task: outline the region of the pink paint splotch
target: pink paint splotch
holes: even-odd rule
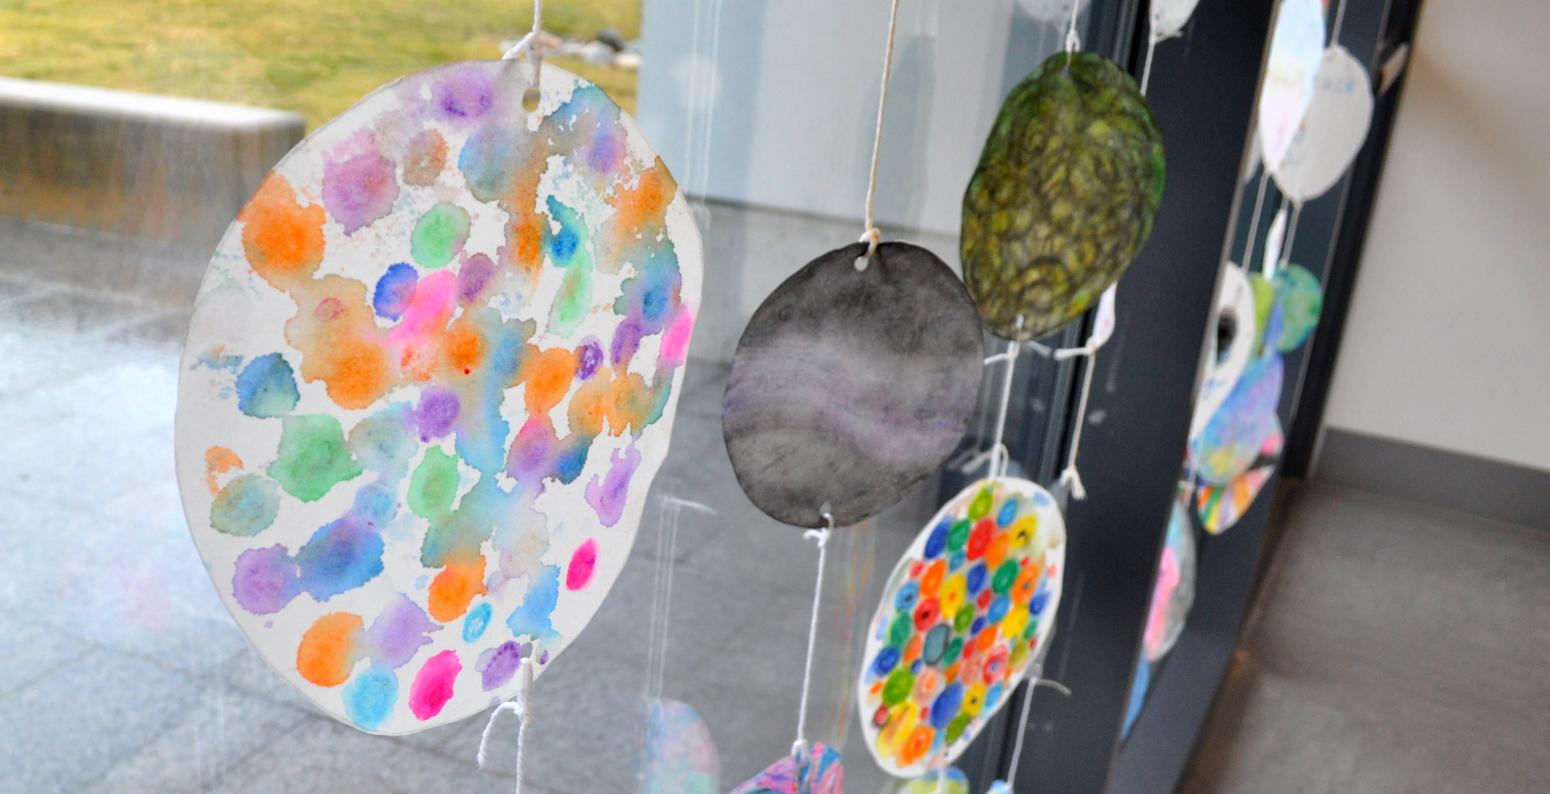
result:
[[[436,716],[453,696],[456,677],[461,671],[462,665],[455,651],[447,650],[436,654],[429,658],[417,674],[411,686],[408,700],[411,711],[417,719],[424,721]]]
[[[577,591],[585,588],[592,580],[598,557],[598,545],[596,539],[589,538],[579,546],[573,554],[567,569],[566,586],[570,591]]]
[[[620,520],[629,492],[629,483],[641,460],[640,452],[632,445],[624,449],[613,452],[610,470],[600,479],[596,475],[589,481],[585,495],[588,502],[595,510],[601,523],[605,526],[612,527]]]

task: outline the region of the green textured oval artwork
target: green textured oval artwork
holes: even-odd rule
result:
[[[1003,337],[1025,340],[1040,337],[1081,315],[1125,271],[1150,233],[1161,200],[1164,177],[1164,150],[1155,119],[1133,79],[1110,61],[1094,53],[1058,53],[1015,87],[1001,108],[964,197],[960,246],[966,282],[987,327]]]

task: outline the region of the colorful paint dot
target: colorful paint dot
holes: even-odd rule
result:
[[[226,534],[242,537],[251,537],[266,529],[274,522],[279,510],[279,490],[273,482],[257,474],[245,474],[234,478],[218,492],[211,507],[210,524],[213,529]]]
[[[416,263],[428,269],[439,269],[445,267],[463,247],[469,233],[471,222],[468,212],[455,204],[443,202],[432,207],[418,219],[411,235],[411,253]]]
[[[590,538],[579,546],[573,554],[567,568],[566,581],[567,590],[577,591],[585,588],[592,580],[598,557],[598,545],[596,540]]]
[[[347,450],[339,419],[328,415],[287,416],[282,419],[282,432],[277,458],[266,471],[286,492],[305,502],[313,502],[324,496],[337,484],[358,476],[363,470]]]
[[[454,685],[462,665],[455,651],[447,650],[436,654],[429,658],[418,672],[410,688],[408,704],[413,715],[422,722],[438,715],[454,694]]]
[[[342,693],[346,715],[359,727],[366,730],[372,730],[380,726],[391,714],[396,703],[398,692],[398,679],[392,671],[373,667],[357,676],[346,685]]]

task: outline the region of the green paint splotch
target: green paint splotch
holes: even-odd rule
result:
[[[427,269],[438,269],[446,266],[462,248],[468,237],[471,221],[467,211],[451,203],[443,202],[430,208],[417,221],[411,236],[411,254],[416,262]]]
[[[233,479],[217,494],[212,505],[210,521],[213,529],[226,534],[244,537],[256,535],[271,525],[277,516],[279,508],[279,491],[274,482],[257,474],[244,474]]]
[[[415,514],[427,519],[443,515],[450,510],[457,494],[459,479],[457,459],[437,447],[430,447],[411,477],[407,497],[410,508]]]
[[[357,477],[364,470],[347,449],[341,424],[335,417],[325,415],[285,416],[282,421],[282,435],[277,459],[267,468],[267,473],[288,493],[305,502],[316,501],[329,492],[335,484]]]
[[[587,228],[580,214],[551,196],[547,198],[548,215],[559,225],[558,231],[546,226],[543,247],[554,265],[567,269],[566,273],[551,309],[547,331],[561,338],[570,337],[586,317],[592,305],[592,273],[594,265]]]

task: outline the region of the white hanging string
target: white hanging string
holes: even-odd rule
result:
[[[1334,45],[1338,45],[1344,21],[1346,6],[1345,0],[1339,0],[1329,39],[1329,44]]]
[[[808,706],[812,681],[812,673],[818,629],[826,559],[826,546],[834,527],[833,515],[825,511],[823,515],[827,527],[807,530],[804,534],[805,538],[816,542],[818,550],[818,561],[805,662],[796,736],[791,753],[801,762],[807,749],[806,726]]]
[[[1040,686],[1051,688],[1069,697],[1072,693],[1065,685],[1042,677],[1042,662],[1035,663],[1029,674],[1024,690],[1018,725],[1009,767],[1005,780],[1009,789],[1014,787],[1022,753],[1024,746],[1034,690]]]
[[[523,766],[525,751],[525,734],[531,721],[530,694],[534,675],[532,657],[522,659],[519,665],[520,686],[514,698],[497,706],[491,713],[481,737],[477,755],[478,766],[482,768],[486,765],[487,751],[492,731],[500,715],[507,712],[514,714],[518,720],[518,728],[516,753],[514,794],[522,794]]]
[[[1303,206],[1301,201],[1294,201],[1291,205],[1291,212],[1287,227],[1286,236],[1282,246],[1279,266],[1284,268],[1291,262],[1292,254],[1292,247],[1295,240],[1300,214]]]
[[[1082,0],[1071,0],[1071,11],[1065,41],[1065,51],[1068,57],[1067,64],[1069,66],[1075,53],[1080,49],[1080,40],[1077,33],[1077,20]]]
[[[1157,13],[1154,9],[1149,14],[1149,30],[1148,41],[1142,76],[1139,86],[1140,93],[1144,96],[1148,89],[1156,48],[1161,39],[1156,33]]]
[[[503,60],[514,60],[526,52],[533,67],[534,74],[532,84],[534,88],[540,87],[543,56],[542,31],[542,0],[534,0],[533,13],[533,21],[531,30],[503,54]]]
[[[875,224],[875,200],[880,158],[880,153],[886,109],[889,92],[893,54],[900,0],[892,0],[885,50],[878,107],[870,165],[868,187],[865,200],[865,229],[859,241],[869,244],[864,257],[856,262],[857,270],[863,270],[868,260],[874,255],[881,240],[881,233]]]
[[[990,462],[987,473],[991,479],[1005,478],[1009,469],[1009,452],[1004,442],[1005,430],[1008,417],[1009,405],[1017,358],[1017,343],[1008,341],[1006,349],[997,359],[1005,362],[1003,379],[995,428],[994,440],[990,450]]]
[[[1257,195],[1251,216],[1247,239],[1240,267],[1246,271],[1250,268],[1254,255],[1254,246],[1257,241],[1259,226],[1262,215],[1270,175],[1268,165],[1260,177]]]

